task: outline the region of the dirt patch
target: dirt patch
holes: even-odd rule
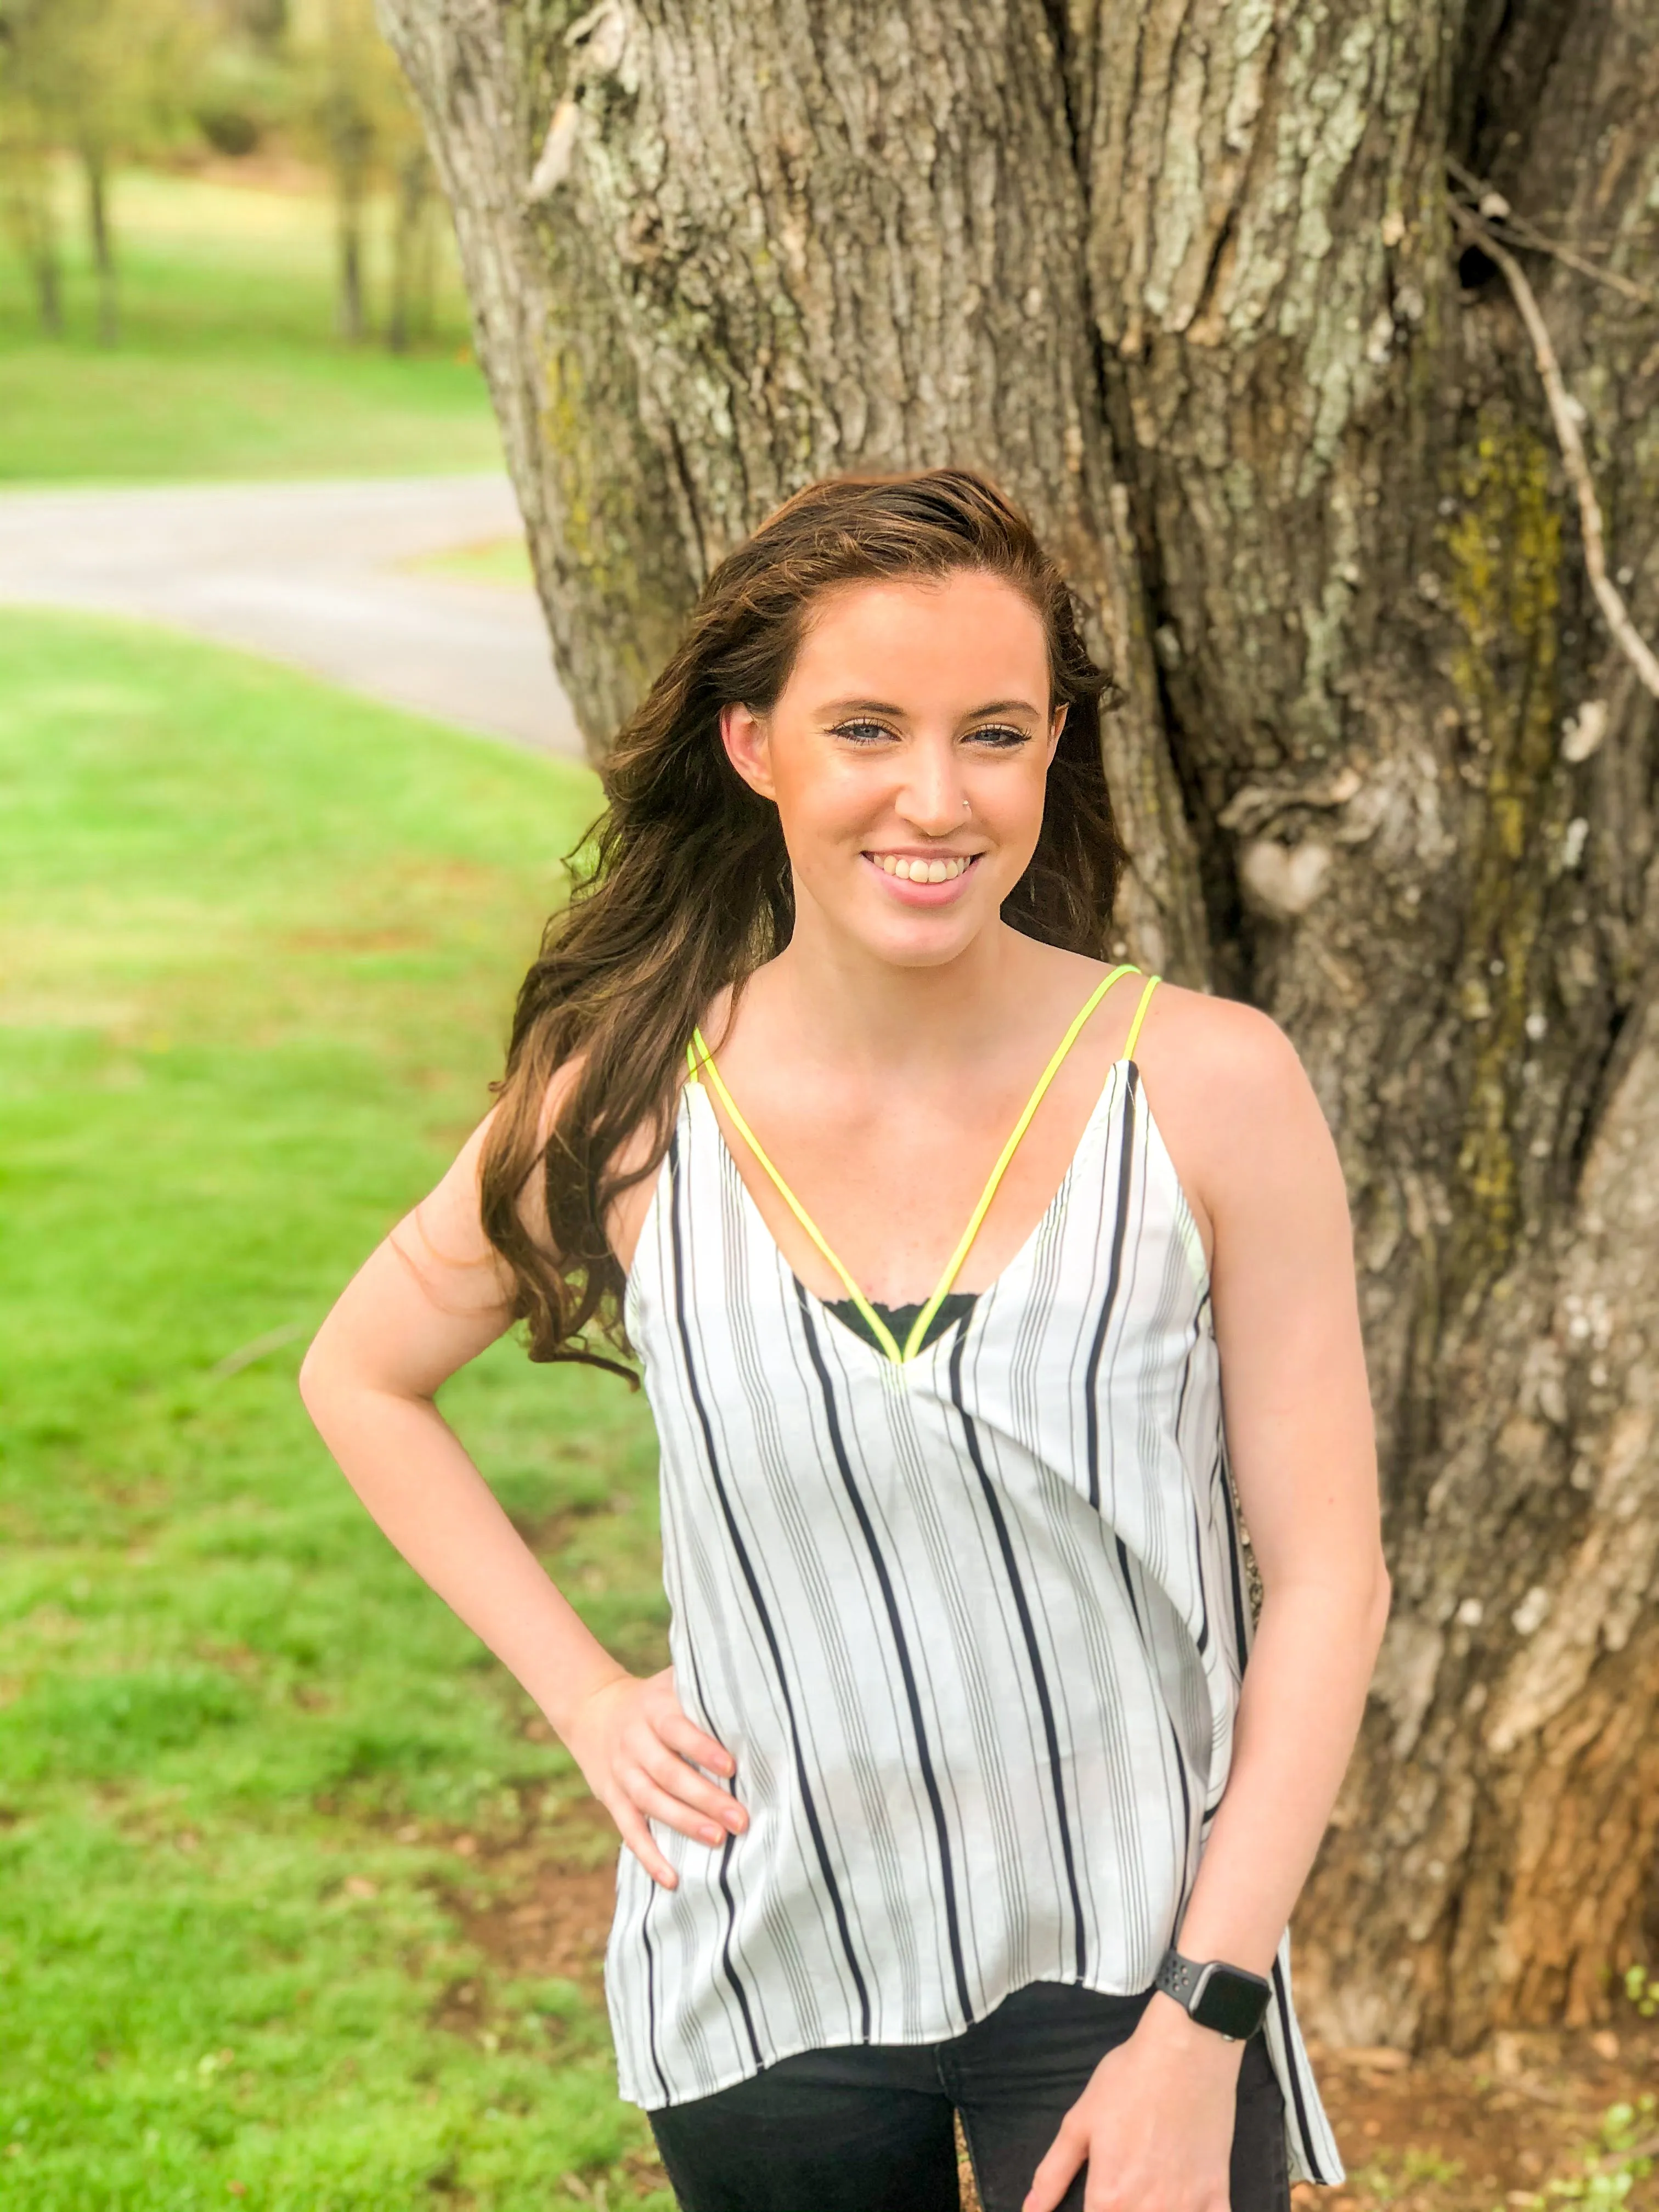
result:
[[[439,1881],[438,1891],[464,1936],[503,1978],[566,1980],[594,2003],[603,2002],[603,1960],[615,1902],[617,1838],[607,1815],[586,1796],[554,1796],[544,1790],[521,1792],[524,1818],[514,1833],[459,1832],[441,1840],[459,1863],[455,1882]],[[440,2024],[472,2035],[489,2027],[488,1975],[452,1986],[437,2015]],[[398,1832],[400,1840],[440,1841],[412,1826]]]
[[[1622,2197],[1626,2212],[1659,2212],[1659,2176],[1639,2166],[1659,2154],[1659,2112],[1640,2105],[1659,2089],[1659,2024],[1631,2012],[1613,2029],[1499,2033],[1485,2051],[1464,2059],[1432,2053],[1401,2065],[1400,2053],[1313,2050],[1314,2063],[1350,2179],[1337,2191],[1297,2190],[1298,2212],[1369,2212],[1386,2205],[1407,2212],[1480,2212],[1572,2199],[1613,2204]],[[1602,2116],[1619,2104],[1637,2108],[1617,2148],[1601,2144]]]
[[[602,1993],[603,1957],[615,1901],[615,1867],[592,1868],[556,1861],[538,1867],[514,1898],[477,1907],[458,1906],[458,1913],[466,1936],[497,1966],[514,1978],[555,1978],[572,1982],[596,1998]]]

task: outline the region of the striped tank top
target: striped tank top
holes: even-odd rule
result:
[[[804,2049],[948,2039],[1035,1980],[1121,1995],[1147,1990],[1180,1923],[1228,1773],[1233,1723],[1252,1631],[1228,1474],[1218,1362],[1201,1240],[1132,1057],[1154,977],[1148,978],[1123,1054],[1111,1067],[1059,1190],[1018,1252],[987,1289],[951,1296],[952,1282],[1038,1097],[1121,967],[1100,984],[1051,1060],[938,1291],[900,1336],[851,1280],[744,1124],[700,1036],[628,1283],[624,1310],[659,1435],[663,1548],[676,1687],[686,1711],[732,1753],[749,1828],[713,1848],[651,1824],[679,1884],[665,1891],[623,1850],[605,1977],[623,2097],[651,2109],[708,2095]],[[1274,1960],[1265,2040],[1284,2094],[1291,2178],[1332,2183],[1345,2174],[1293,2011],[1288,1931]],[[742,1178],[702,1077],[851,1294],[831,1305],[799,1282]]]

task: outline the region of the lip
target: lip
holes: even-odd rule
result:
[[[882,889],[901,903],[921,908],[938,907],[951,903],[962,896],[983,854],[894,853],[891,857],[911,859],[964,859],[969,863],[959,876],[938,883],[920,883],[885,872],[876,857],[866,852],[860,855]]]

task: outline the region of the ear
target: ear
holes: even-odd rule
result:
[[[1052,711],[1048,738],[1046,764],[1051,764],[1068,716],[1069,707],[1062,702]]]
[[[720,708],[720,732],[729,761],[745,783],[761,797],[775,801],[775,791],[771,773],[769,727],[766,720],[742,704],[729,704]]]

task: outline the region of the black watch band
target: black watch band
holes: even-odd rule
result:
[[[1171,1945],[1158,1969],[1154,1986],[1178,2002],[1194,2021],[1231,2040],[1248,2039],[1261,2027],[1273,1990],[1268,1978],[1220,1961],[1196,1962],[1188,1959]]]

